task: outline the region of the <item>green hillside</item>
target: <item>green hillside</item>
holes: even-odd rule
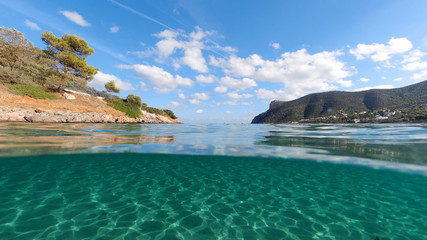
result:
[[[427,81],[401,88],[391,89],[374,89],[366,91],[356,92],[350,92],[336,91],[311,94],[292,101],[271,101],[269,110],[255,117],[251,123],[277,123],[302,122],[346,122],[353,121],[352,117],[360,117],[358,113],[371,114],[371,117],[365,116],[367,122],[373,121],[375,116],[385,111],[396,111],[403,112],[400,117],[409,121],[422,121],[427,121],[427,117],[423,120],[424,112],[427,112]],[[399,120],[393,117],[393,122],[399,122]],[[343,118],[340,116],[347,116]]]

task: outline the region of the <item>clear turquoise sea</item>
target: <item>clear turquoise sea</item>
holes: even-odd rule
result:
[[[262,125],[237,124],[191,125],[47,124],[0,123],[0,239],[279,239],[368,239],[375,240],[396,239],[419,240],[427,239],[427,124],[405,125]]]

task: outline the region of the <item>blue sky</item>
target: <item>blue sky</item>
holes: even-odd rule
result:
[[[427,1],[364,0],[360,1],[317,0],[297,1],[228,1],[165,0],[161,1],[102,0],[94,1],[0,0],[0,25],[22,31],[37,47],[46,47],[40,38],[43,31],[50,31],[59,36],[65,33],[74,34],[84,39],[95,49],[95,53],[87,58],[88,63],[101,69],[89,85],[102,90],[106,81],[114,80],[122,90],[121,96],[125,97],[131,93],[139,95],[149,106],[172,109],[183,123],[249,123],[254,116],[268,109],[269,102],[274,99],[292,100],[310,93],[335,90],[352,91],[373,88],[390,88],[403,86],[427,80]]]

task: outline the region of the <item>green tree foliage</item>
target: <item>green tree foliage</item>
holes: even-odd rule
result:
[[[177,119],[177,117],[172,110],[166,109],[164,110],[163,110],[169,117],[173,119]]]
[[[1,64],[10,68],[12,72],[15,68],[19,68],[21,70],[28,52],[32,50],[33,46],[31,42],[30,42],[25,38],[24,34],[14,29],[9,29],[4,27],[0,27],[0,58],[2,59]]]
[[[114,96],[107,100],[109,106],[110,106],[117,110],[125,113],[128,117],[137,118],[141,116],[141,111],[139,107],[126,101],[126,100],[121,98],[117,96]]]
[[[110,81],[105,84],[105,88],[107,91],[108,92],[112,93],[112,92],[116,93],[120,93],[120,89],[119,88],[115,86],[115,82],[112,80]]]
[[[140,108],[142,107],[142,102],[141,97],[138,96],[134,94],[129,94],[126,99],[126,101],[130,104],[134,105]]]
[[[63,73],[58,76],[64,79],[64,82],[72,81],[82,85],[86,85],[88,81],[92,80],[94,75],[98,72],[98,68],[87,65],[86,58],[94,52],[94,49],[90,48],[86,41],[74,35],[65,34],[60,38],[56,37],[52,32],[42,32],[42,39],[47,45],[47,50],[44,51],[47,56],[51,61],[49,65]],[[60,83],[63,82],[59,80],[59,86],[63,86]]]

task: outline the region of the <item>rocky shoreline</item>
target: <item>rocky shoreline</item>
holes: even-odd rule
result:
[[[107,114],[92,112],[58,111],[36,109],[12,108],[0,106],[0,122],[35,122],[58,123],[133,123],[160,124],[181,123],[180,121],[168,118],[164,116],[154,114],[142,111],[142,116],[138,118],[132,118],[125,116],[114,116],[110,114]]]

